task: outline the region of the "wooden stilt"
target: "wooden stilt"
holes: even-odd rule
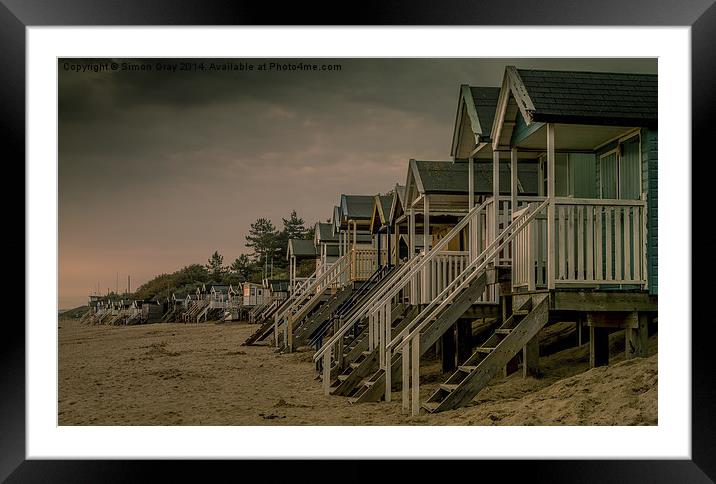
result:
[[[523,377],[532,376],[539,376],[539,335],[536,335],[523,347],[522,351],[523,359],[522,357],[523,369]]]
[[[648,315],[645,313],[633,313],[634,322],[636,327],[627,326],[625,330],[625,358],[642,357],[647,357],[648,335]]]
[[[589,326],[590,340],[590,368],[608,365],[609,361],[608,329],[609,328],[601,327]]]
[[[456,368],[455,355],[456,357],[455,330],[455,325],[443,334],[441,338],[442,354],[442,369],[443,373],[453,372]]]
[[[457,321],[457,360],[458,364],[463,364],[472,354],[472,321],[469,319],[463,319]]]

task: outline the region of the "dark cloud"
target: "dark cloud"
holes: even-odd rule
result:
[[[64,70],[65,63],[83,66],[127,60],[60,60],[58,64],[59,128],[60,300],[60,306],[80,304],[97,279],[103,288],[112,287],[117,273],[131,273],[137,283],[187,263],[202,262],[217,248],[230,260],[244,252],[244,235],[249,224],[259,216],[271,217],[276,223],[294,208],[309,222],[328,218],[341,193],[376,193],[404,180],[408,158],[441,159],[448,158],[459,84],[499,86],[505,65],[540,68],[656,72],[656,61],[645,59],[322,59],[302,61],[342,65],[340,72],[208,72],[120,71],[81,72]],[[154,66],[155,58],[130,62]],[[282,59],[296,64],[301,59]],[[252,59],[254,65],[265,61]]]

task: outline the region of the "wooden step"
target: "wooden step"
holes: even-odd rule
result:
[[[489,354],[490,353],[494,350],[494,347],[478,347],[477,349],[476,347],[476,352],[481,353]]]
[[[512,329],[504,328],[499,328],[495,330],[495,334],[508,335],[512,332]]]
[[[465,365],[460,365],[459,367],[458,365],[458,370],[469,374],[477,368],[477,366]]]
[[[513,313],[514,316],[524,316],[528,315],[530,311],[529,310],[521,309],[517,309],[519,310],[514,310]]]
[[[356,362],[352,362],[348,365],[352,368],[358,368],[360,365],[360,363]]]
[[[422,404],[422,407],[428,411],[431,412],[439,406],[439,402],[426,402]]]
[[[347,380],[349,376],[350,375],[343,374],[339,374],[337,377],[338,380],[343,381]]]
[[[451,392],[458,387],[458,384],[452,384],[442,383],[444,384],[440,384],[440,388],[446,391]]]

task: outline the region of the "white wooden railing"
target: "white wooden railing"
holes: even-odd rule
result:
[[[441,274],[446,267],[470,256],[462,253],[457,254],[444,251],[449,243],[473,222],[478,223],[482,218],[487,202],[475,207],[439,241],[427,252],[423,251],[417,256],[409,260],[370,300],[364,307],[356,311],[353,315],[322,347],[314,356],[314,362],[323,357],[323,380],[324,392],[328,393],[330,384],[330,371],[334,346],[338,347],[335,353],[339,358],[341,353],[340,344],[342,337],[355,323],[368,316],[368,344],[370,351],[377,346],[380,350],[380,365],[384,365],[383,356],[385,345],[391,338],[392,307],[394,298],[401,294],[410,293],[411,301],[420,301],[416,299],[415,289],[422,289],[427,301],[431,296],[430,291],[438,285],[433,286],[431,268],[435,267],[435,275],[439,269]],[[450,282],[446,277],[443,282],[449,286]]]
[[[293,326],[297,319],[297,316],[305,306],[313,304],[323,293],[327,289],[340,286],[350,268],[350,253],[341,257],[328,267],[306,287],[288,307],[284,312],[282,318],[275,320],[274,330],[277,337],[279,330],[283,325],[284,331],[284,341],[290,350],[292,350],[293,331]],[[278,338],[275,339],[278,347]]]
[[[617,200],[556,198],[555,203],[555,213],[553,221],[555,238],[553,258],[554,264],[553,282],[555,286],[596,285],[646,285],[646,202],[642,200]],[[546,208],[534,219],[515,241],[513,264],[513,287],[525,287],[529,290],[550,286],[547,233],[548,229],[548,218]]]
[[[507,248],[514,238],[518,236],[547,204],[546,200],[540,204],[533,202],[526,207],[498,236],[494,238],[480,254],[475,257],[461,274],[456,278],[439,294],[398,334],[387,343],[384,350],[380,352],[382,356],[380,366],[385,370],[386,400],[390,402],[392,385],[391,378],[392,355],[400,351],[402,355],[403,375],[402,386],[403,392],[402,397],[404,409],[411,408],[413,416],[419,412],[419,383],[420,333],[427,325],[436,320],[438,316],[454,299],[463,290],[480,274],[491,264],[494,264],[495,257]]]
[[[281,321],[283,321],[287,312],[294,304],[298,298],[304,294],[317,278],[319,269],[318,269],[311,274],[311,275],[307,277],[291,291],[290,296],[283,302],[274,315],[275,328],[276,332],[278,327],[277,324]]]
[[[377,269],[377,259],[378,251],[374,248],[353,248],[350,253],[351,255],[351,260],[350,281],[364,281],[369,279]],[[385,249],[381,249],[381,259],[385,262],[387,256],[387,252]]]

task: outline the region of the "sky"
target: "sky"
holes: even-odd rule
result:
[[[157,274],[172,272],[191,263],[204,263],[218,249],[227,265],[247,250],[244,239],[250,224],[259,217],[269,217],[280,230],[282,219],[295,209],[308,225],[329,219],[342,194],[383,194],[406,179],[408,159],[448,160],[460,85],[500,86],[506,65],[528,68],[657,73],[657,62],[652,59],[355,59],[62,59],[58,60],[59,135],[58,158],[59,192],[59,308],[81,306],[99,284],[100,292],[126,288],[129,275],[133,290]],[[259,65],[275,63],[340,65],[340,69],[311,71],[272,68],[259,71]],[[210,64],[252,66],[254,70],[209,70]]]

